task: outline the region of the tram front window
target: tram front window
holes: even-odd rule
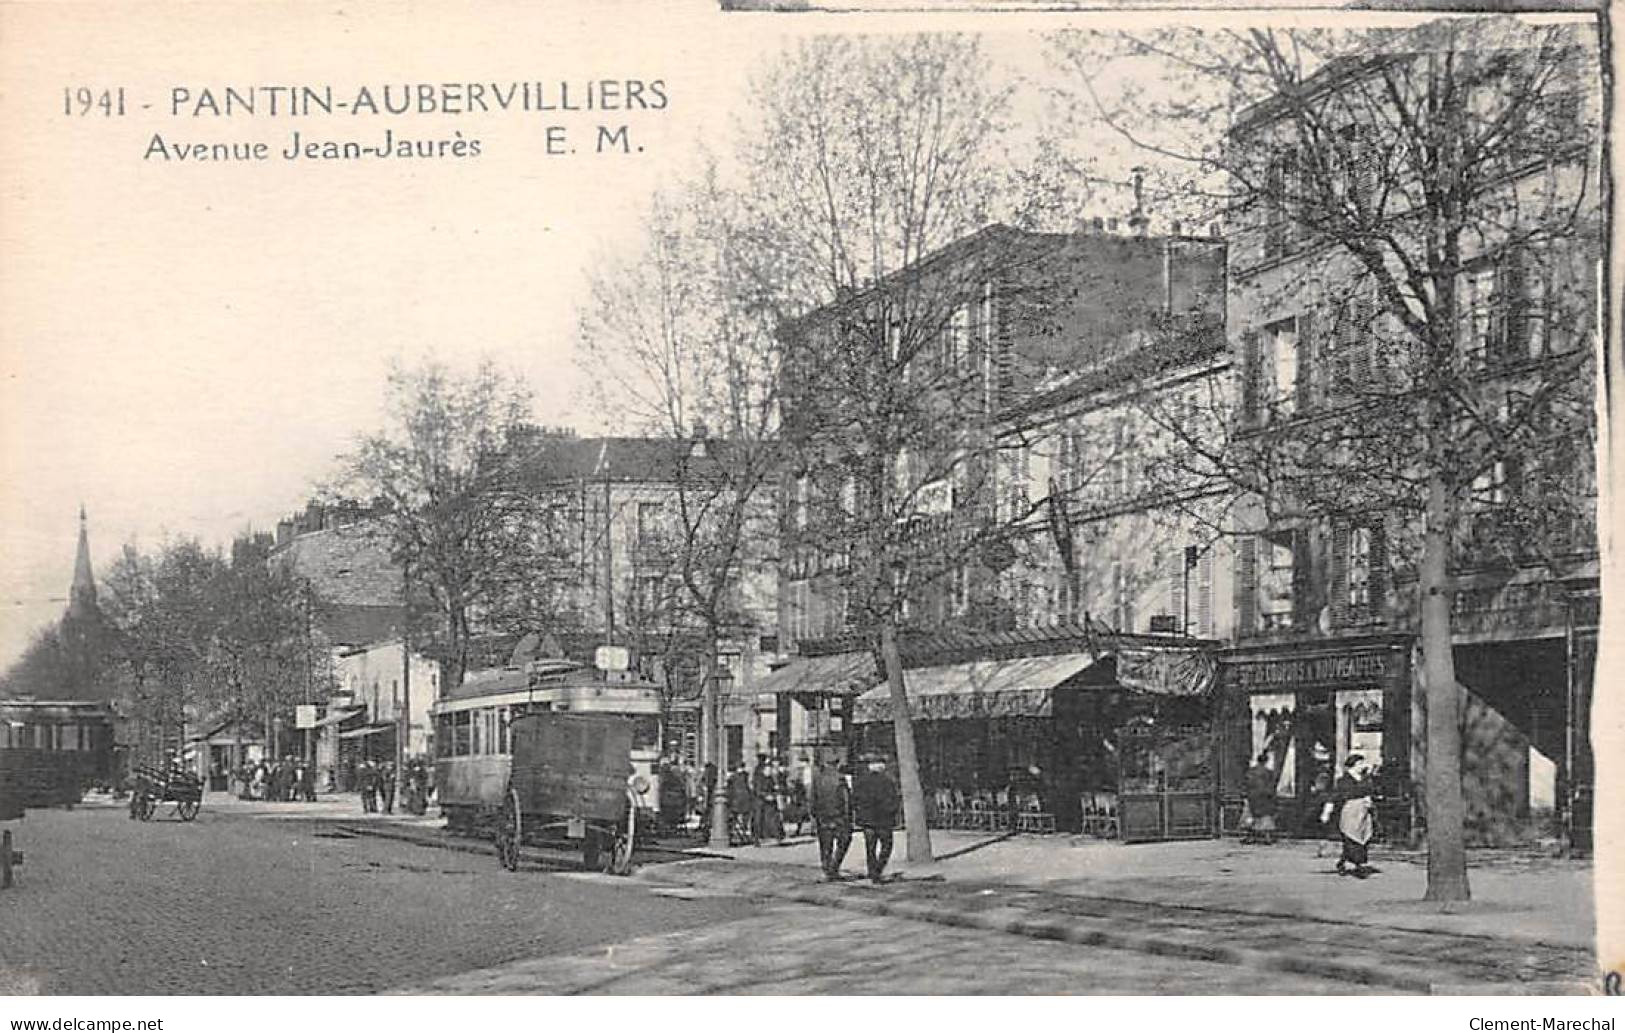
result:
[[[633,749],[652,749],[658,747],[660,723],[658,715],[639,715],[634,718],[633,743]]]

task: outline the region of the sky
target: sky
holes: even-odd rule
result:
[[[102,574],[126,543],[148,549],[175,535],[222,544],[245,530],[268,530],[302,504],[358,435],[380,424],[383,380],[391,362],[433,356],[465,369],[488,355],[531,383],[540,422],[598,428],[604,415],[580,408],[572,356],[579,303],[593,255],[635,245],[639,216],[651,192],[692,166],[702,144],[723,150],[735,119],[748,113],[747,72],[791,35],[837,31],[898,31],[920,27],[982,31],[995,64],[1013,74],[1042,64],[1035,32],[1077,23],[1077,17],[975,15],[883,20],[851,15],[724,15],[702,0],[481,5],[477,18],[447,4],[5,5],[0,13],[0,313],[0,667],[14,659],[34,631],[60,616],[72,570],[79,506],[87,507],[94,565]],[[399,83],[579,82],[589,79],[663,81],[670,105],[662,112],[279,117],[172,114],[173,92],[275,84],[331,85],[337,97]],[[414,139],[479,139],[478,159],[281,160],[291,136],[376,143],[387,128]],[[266,143],[271,160],[243,162],[168,161],[149,157],[154,133],[167,144]],[[77,87],[125,89],[124,116],[70,113]],[[626,124],[641,154],[592,154],[594,126]],[[562,123],[575,153],[548,155],[545,126]]]

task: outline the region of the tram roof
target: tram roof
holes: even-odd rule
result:
[[[593,666],[566,660],[539,660],[522,667],[511,667],[475,672],[461,684],[448,687],[438,701],[445,703],[500,696],[531,690],[547,690],[592,688],[626,690],[658,690],[653,682],[610,682]]]

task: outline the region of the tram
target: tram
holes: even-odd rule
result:
[[[497,828],[512,776],[513,721],[524,714],[558,712],[608,714],[630,717],[633,731],[628,773],[642,776],[649,788],[641,798],[658,801],[656,778],[659,757],[661,708],[659,692],[653,683],[635,680],[624,672],[603,672],[589,665],[567,660],[537,660],[523,667],[476,673],[433,704],[436,792],[449,830],[466,835],[488,835]]]
[[[91,702],[0,699],[0,810],[78,804],[87,788],[115,783],[112,710],[104,704]]]

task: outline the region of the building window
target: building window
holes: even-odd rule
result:
[[[1261,338],[1262,355],[1261,360],[1264,375],[1266,412],[1271,416],[1283,418],[1291,416],[1295,407],[1295,396],[1298,374],[1300,344],[1295,319],[1286,319],[1271,324],[1265,328]]]
[[[1130,564],[1117,559],[1112,566],[1113,590],[1113,605],[1115,628],[1121,632],[1131,632],[1134,628],[1135,609],[1134,588],[1134,576]]]
[[[1259,542],[1263,554],[1260,558],[1259,597],[1259,611],[1262,628],[1267,631],[1290,628],[1293,624],[1294,603],[1295,547],[1296,536],[1291,532],[1261,535]]]
[[[948,599],[950,617],[958,618],[964,617],[969,611],[969,577],[965,566],[955,566],[950,573]]]
[[[1473,508],[1482,509],[1504,505],[1507,501],[1508,481],[1506,460],[1497,458],[1483,471],[1474,478],[1471,487],[1470,504]]]
[[[808,513],[810,494],[810,477],[804,474],[796,478],[793,489],[792,509],[793,517],[793,526],[797,529],[806,529],[808,522]]]
[[[1347,561],[1348,601],[1351,612],[1359,613],[1369,611],[1371,604],[1371,578],[1372,528],[1368,526],[1356,526],[1351,529],[1349,535]]]
[[[1457,293],[1458,335],[1462,352],[1468,364],[1474,367],[1483,367],[1487,360],[1491,343],[1495,302],[1496,271],[1493,265],[1486,264],[1462,274]]]
[[[638,502],[636,511],[638,546],[643,549],[657,549],[666,545],[665,508],[662,502]]]
[[[996,404],[998,375],[997,350],[997,329],[994,324],[993,286],[990,281],[982,285],[977,324],[981,338],[981,349],[984,409],[991,412]]]

